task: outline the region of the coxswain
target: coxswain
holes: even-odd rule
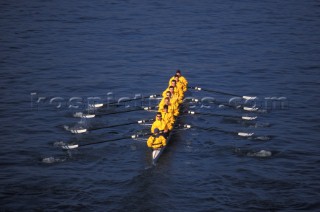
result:
[[[153,149],[153,150],[158,149],[164,146],[166,146],[166,140],[163,135],[160,134],[160,130],[157,128],[155,128],[153,134],[148,138],[147,142],[147,146]]]

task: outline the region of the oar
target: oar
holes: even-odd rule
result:
[[[95,142],[83,144],[69,144],[61,146],[64,149],[73,149],[83,146],[85,146],[99,144],[109,142],[121,140],[128,139],[133,139],[141,137],[148,135],[151,135],[151,133],[146,133],[141,135],[135,134],[130,136],[126,136],[118,138],[102,141]]]
[[[213,103],[217,105],[222,105],[228,107],[239,109],[241,108],[242,109],[246,111],[254,112],[259,110],[259,108],[254,106],[255,107],[240,106],[241,105],[237,106],[236,106],[220,102],[218,102],[214,100],[214,101],[209,102],[212,103]],[[191,102],[200,103],[202,102],[200,100],[196,98],[192,98],[191,101]]]
[[[268,123],[262,123],[250,122],[253,120],[257,119],[257,116],[243,116],[229,115],[221,114],[205,113],[201,113],[193,111],[189,111],[186,113],[193,115],[199,115],[216,116],[221,117],[230,118],[238,123],[241,123],[241,125],[248,126],[252,126],[256,128],[259,127],[269,127],[272,125]]]
[[[129,125],[139,123],[137,124],[142,124],[147,122],[154,121],[154,119],[148,119],[144,120],[141,120],[125,123],[113,125],[97,127],[97,128],[86,129],[84,128],[76,129],[72,129],[69,131],[75,134],[79,134],[84,133],[90,131],[100,130],[101,129],[112,128],[116,127]]]
[[[193,111],[188,111],[188,114],[195,115],[204,115],[213,116],[228,117],[241,119],[246,120],[254,120],[258,117],[257,116],[251,117],[253,116],[242,116],[228,115],[222,114],[206,113],[201,113]]]
[[[186,128],[194,128],[203,130],[214,131],[222,132],[228,134],[237,135],[243,137],[250,137],[255,134],[253,133],[240,132],[236,132],[228,131],[224,130],[213,127],[205,128],[197,126],[185,125],[183,126]]]
[[[106,105],[118,105],[118,104],[132,101],[142,99],[151,99],[163,96],[159,94],[152,94],[154,95],[146,96],[147,97],[142,96],[135,98],[131,98],[123,100],[120,101],[120,100],[112,102],[111,102],[104,104],[102,103],[92,104],[87,105],[92,108],[92,107],[94,108],[98,108],[102,107]]]
[[[146,110],[149,111],[155,109],[155,107],[138,107],[138,108],[130,110],[118,111],[111,112],[105,113],[92,114],[88,113],[87,114],[80,112],[78,112],[73,115],[74,117],[85,118],[93,118],[99,116],[104,116],[114,114],[124,113],[136,111],[142,110]]]
[[[249,100],[255,99],[258,97],[252,96],[243,96],[235,94],[233,94],[225,92],[218,91],[214,90],[204,89],[200,87],[187,87],[189,88],[200,91],[202,90],[203,91],[214,93],[216,93],[226,95],[238,97],[240,97],[244,99]]]

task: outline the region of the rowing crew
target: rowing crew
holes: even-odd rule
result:
[[[179,114],[179,105],[183,102],[184,94],[187,90],[188,82],[185,77],[182,76],[180,70],[177,70],[175,75],[170,78],[168,87],[162,94],[163,98],[159,104],[159,109],[156,115],[156,118],[151,128],[151,133],[153,133],[149,138],[146,145],[154,150],[166,146],[166,139],[169,133],[173,128],[176,118]]]

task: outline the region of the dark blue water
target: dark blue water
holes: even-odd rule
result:
[[[320,182],[319,172],[320,90],[320,6],[319,1],[219,1],[153,1],[39,1],[1,1],[0,6],[0,82],[1,146],[0,155],[1,173],[0,202],[1,211],[112,211],[146,211],[268,211],[317,210],[320,206],[319,198]],[[154,117],[154,112],[141,111],[104,116],[86,121],[70,116],[75,112],[83,111],[90,97],[99,97],[102,102],[113,94],[116,99],[123,97],[133,98],[137,94],[148,95],[162,92],[176,69],[180,69],[191,85],[234,94],[259,96],[257,100],[245,102],[260,108],[258,112],[249,112],[217,104],[204,102],[189,104],[189,109],[204,113],[258,116],[257,120],[249,122],[209,115],[184,115],[179,123],[202,127],[216,127],[223,131],[191,129],[176,130],[172,141],[156,167],[151,167],[150,150],[146,147],[145,138],[136,140],[128,139],[96,145],[90,145],[67,151],[61,148],[61,144],[71,142],[82,144],[101,141],[133,134],[138,131],[148,130],[148,126],[132,125],[95,131],[81,135],[75,135],[65,130],[66,126],[87,126],[92,127],[122,123]],[[230,96],[191,90],[189,95],[199,99],[207,97],[215,98],[216,102],[229,102]],[[225,132],[254,132],[255,137],[243,138]],[[104,109],[113,111],[129,109],[142,102],[130,102],[126,106]]]

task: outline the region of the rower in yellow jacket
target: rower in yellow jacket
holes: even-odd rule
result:
[[[166,96],[162,98],[162,100],[160,102],[159,106],[162,105],[164,105],[165,99],[165,98],[169,98],[171,104],[173,104],[177,109],[179,105],[180,104],[176,101],[178,100],[174,98],[170,98],[172,97],[172,95],[170,91],[167,91],[166,94]]]
[[[179,109],[176,105],[171,103],[169,97],[165,97],[167,98],[164,98],[164,102],[162,102],[159,104],[159,108],[158,111],[161,112],[163,111],[165,105],[169,106],[168,107],[168,112],[172,113],[174,116],[178,116],[179,114]]]
[[[159,134],[160,130],[157,128],[155,128],[154,131],[153,135],[150,136],[147,141],[147,146],[153,149],[158,149],[164,146],[166,146],[166,140],[163,135]]]
[[[167,133],[168,131],[168,127],[166,122],[164,122],[166,121],[162,119],[162,115],[161,112],[157,112],[156,116],[156,120],[153,123],[151,129],[151,133],[154,133],[154,129],[157,128],[159,129],[161,133]]]
[[[176,75],[171,78],[169,82],[169,86],[171,85],[175,87],[176,87],[176,91],[178,89],[180,93],[185,94],[183,93],[187,91],[187,87],[184,86],[186,85],[182,83],[179,79],[179,75],[176,74]],[[175,85],[171,82],[174,81],[175,81]]]
[[[162,118],[167,124],[168,130],[170,130],[171,131],[173,127],[175,119],[173,113],[169,112],[168,109],[168,105],[164,105],[162,112],[161,110]]]
[[[183,98],[184,93],[183,89],[182,85],[183,86],[180,82],[179,86],[178,83],[176,80],[177,79],[171,80],[171,86],[175,87],[174,88],[174,92],[179,94],[177,95],[181,98]]]
[[[176,73],[176,75],[180,76],[179,77],[179,81],[183,84],[186,89],[188,88],[188,82],[185,77],[181,75],[181,71],[179,70],[177,70]],[[169,86],[171,81],[171,80],[175,79],[175,76],[173,76],[169,81]]]
[[[163,97],[167,97],[166,96],[167,91],[170,91],[171,95],[171,99],[172,97],[176,102],[177,100],[178,104],[182,103],[183,95],[182,91],[177,90],[179,89],[176,90],[175,86],[169,86],[162,94]],[[171,81],[173,82],[174,81],[175,83],[175,80]]]

